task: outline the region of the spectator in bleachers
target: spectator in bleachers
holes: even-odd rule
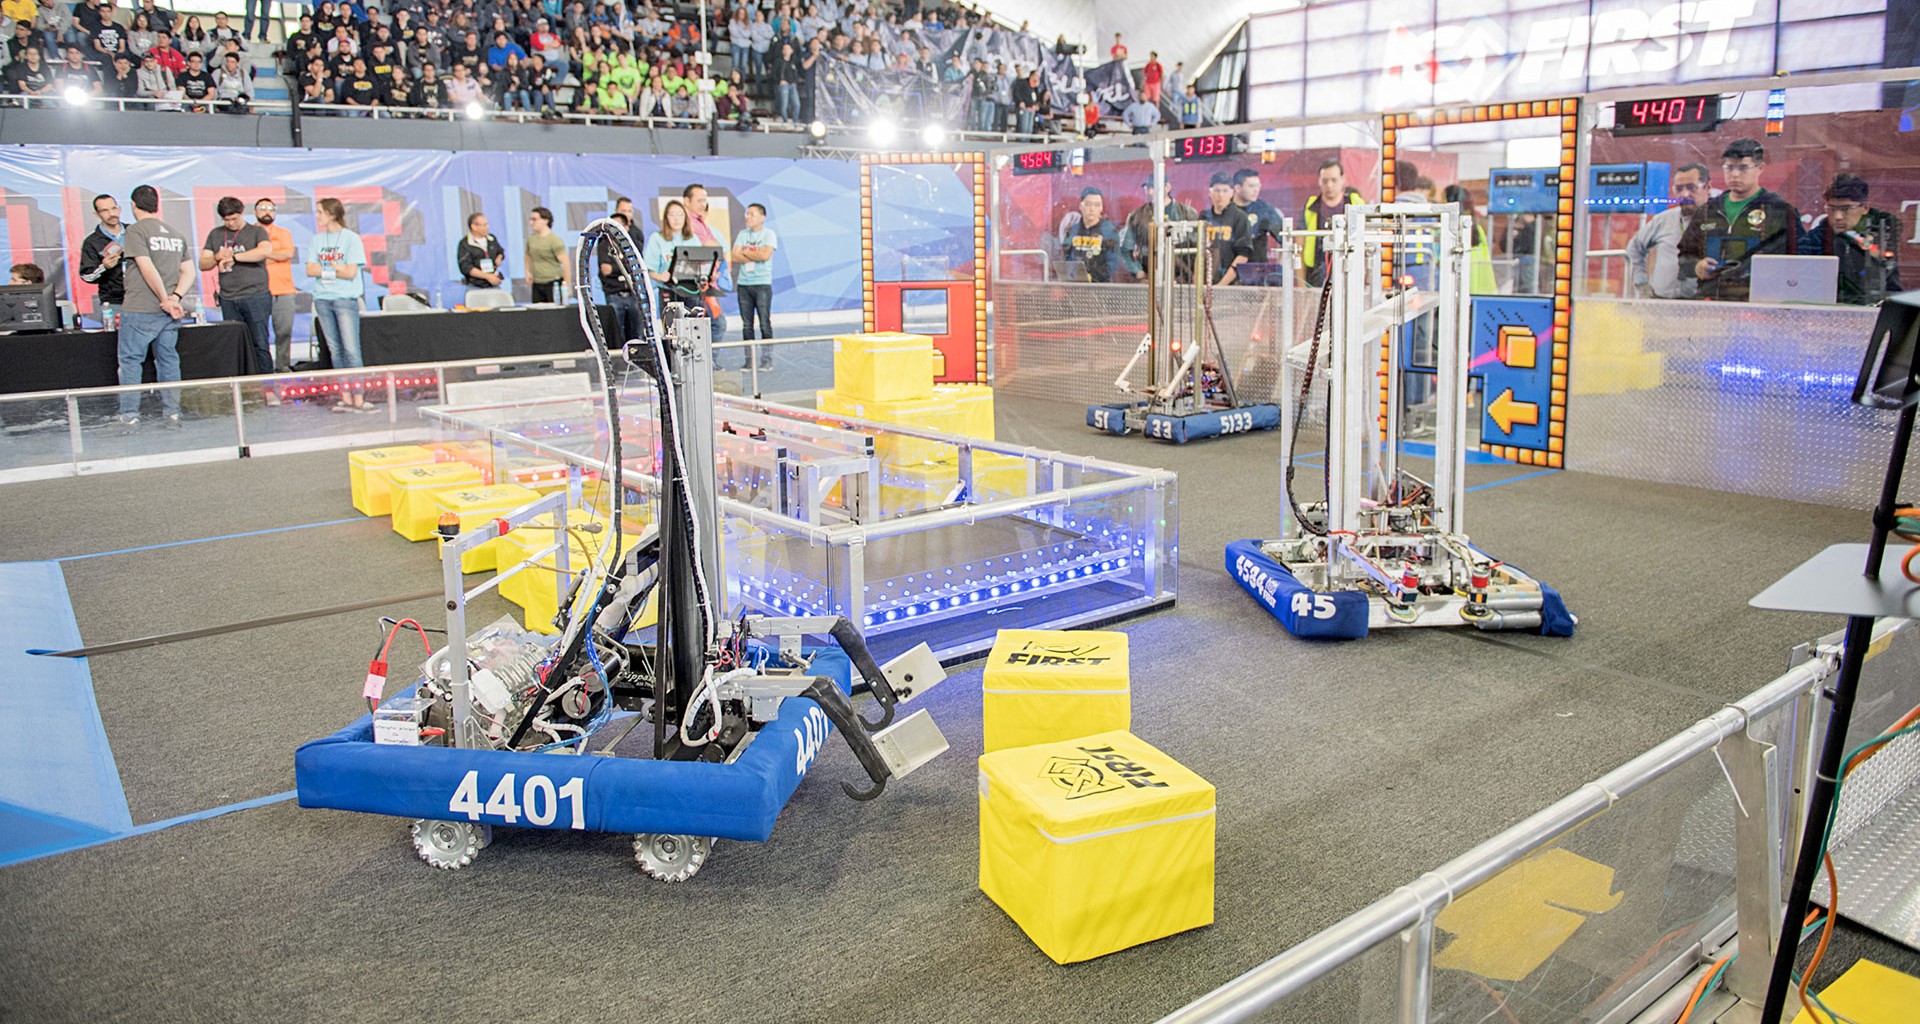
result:
[[[5,63],[11,64],[21,59],[25,49],[40,45],[40,40],[34,36],[31,21],[15,21],[14,26],[14,36],[5,42]]]
[[[102,85],[98,73],[86,62],[82,49],[76,45],[69,45],[66,50],[66,61],[54,69],[53,75],[59,91],[63,94],[76,88],[90,95],[99,95],[102,91]],[[126,56],[122,53],[115,56]]]
[[[510,59],[515,65],[527,56],[526,51],[512,39],[509,33],[503,30],[495,32],[493,46],[488,50],[486,59],[489,66],[500,69],[508,67]]]
[[[6,93],[30,97],[51,97],[54,92],[54,81],[51,69],[42,61],[41,50],[37,47],[29,47],[23,53],[23,59],[8,66],[6,70]],[[22,100],[23,104],[30,106],[34,105],[31,100]]]
[[[187,110],[194,113],[207,113],[215,90],[215,85],[212,75],[207,71],[204,56],[197,51],[187,57],[187,70],[176,77],[176,84],[182,95],[188,101]]]
[[[360,53],[360,40],[346,24],[337,24],[332,35],[325,46],[328,56],[349,60]]]
[[[298,28],[287,37],[283,51],[290,65],[303,61],[306,51],[317,39],[312,12],[303,12],[298,19]]]
[[[772,62],[770,73],[775,85],[775,117],[780,120],[795,121],[800,119],[800,84],[804,73],[791,41],[782,41],[777,55]]]
[[[526,83],[525,87],[536,106],[531,108],[550,116],[554,111],[554,92],[560,80],[560,74],[552,67],[548,66],[542,53],[535,53],[525,66]]]
[[[216,12],[215,17],[215,24],[208,34],[215,48],[227,40],[235,40],[244,50],[244,39],[239,30],[232,27],[225,12]]]
[[[179,46],[173,45],[173,37],[167,33],[159,33],[159,40],[147,54],[159,63],[163,69],[167,69],[167,75],[178,75],[186,70],[186,54],[181,54]]]
[[[440,47],[433,42],[429,29],[423,26],[415,29],[412,43],[406,48],[405,61],[415,75],[424,76],[424,69],[429,66],[445,66],[444,56]]]
[[[348,106],[365,108],[374,106],[377,102],[380,85],[370,72],[364,57],[353,57],[350,72],[338,81],[335,88],[336,102]]]
[[[135,14],[132,26],[127,35],[127,48],[121,52],[144,53],[154,47],[158,40],[158,32],[154,29],[150,16],[143,11]]]
[[[158,49],[143,56],[141,66],[137,74],[137,93],[140,97],[156,100],[177,98],[177,84],[172,71],[160,61]],[[157,105],[155,109],[179,109],[176,105]]]
[[[297,101],[304,106],[320,104],[331,104],[334,100],[331,77],[327,71],[325,63],[321,58],[315,57],[310,60],[306,70],[299,76],[295,96]]]
[[[73,10],[62,0],[38,0],[38,11],[34,20],[34,26],[41,34],[42,47],[60,46],[76,32]]]
[[[109,98],[124,99],[137,97],[139,93],[138,76],[132,62],[132,56],[126,53],[120,53],[114,59],[112,71],[103,77],[102,84],[103,95]]]
[[[428,109],[444,109],[450,107],[451,103],[446,81],[439,76],[436,64],[428,63],[421,67],[420,74],[410,95],[411,105]]]
[[[110,20],[106,20],[104,14],[99,23],[89,34],[89,45],[93,52],[90,59],[102,62],[110,62],[114,55],[126,51],[127,43],[126,33],[118,24]]]
[[[483,98],[480,83],[470,75],[469,66],[463,63],[453,63],[452,68],[452,77],[444,82],[449,105],[457,109],[463,109],[472,103],[481,102]]]
[[[180,50],[185,53],[199,53],[203,55],[213,47],[213,41],[201,24],[199,17],[195,15],[187,18],[184,26],[174,40]]]
[[[230,113],[250,113],[253,95],[250,76],[237,53],[228,52],[225,56],[221,66],[214,74],[215,94],[220,103],[220,109]]]
[[[540,17],[536,22],[534,30],[530,35],[528,49],[531,56],[542,57],[545,66],[560,75],[566,74],[568,69],[568,60],[565,46],[560,36],[552,31],[548,19]]]
[[[155,32],[168,31],[172,30],[175,18],[171,10],[160,7],[155,0],[142,0],[139,12],[146,15],[151,26]]]
[[[367,62],[369,72],[382,86],[384,91],[385,84],[390,80],[393,72],[400,64],[393,56],[389,45],[384,43],[376,43],[371,47]]]

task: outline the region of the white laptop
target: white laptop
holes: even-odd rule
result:
[[[1757,254],[1751,257],[1749,301],[1755,303],[1835,304],[1837,294],[1838,256]]]

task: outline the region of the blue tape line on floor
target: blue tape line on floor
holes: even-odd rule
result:
[[[1530,479],[1561,472],[1561,470],[1548,468],[1491,481],[1468,487],[1464,490],[1471,492]]]
[[[0,851],[0,868],[59,854],[98,846],[240,811],[287,801],[297,796],[297,791],[289,791],[238,802],[137,826],[113,833],[78,836],[71,840],[54,842],[8,851]],[[86,828],[75,823],[68,823],[76,826],[76,830]]]
[[[1481,451],[1470,449],[1464,453],[1464,463],[1472,465],[1485,465],[1516,464],[1509,460]],[[1431,443],[1424,442],[1402,441],[1400,448],[1401,454],[1432,459],[1435,454],[1435,446]]]
[[[60,562],[73,561],[175,547],[224,540],[235,539],[366,521],[366,517],[356,516],[341,519],[200,538],[62,557],[54,560]]]

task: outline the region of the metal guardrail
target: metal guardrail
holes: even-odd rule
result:
[[[1731,923],[1745,948],[1767,950],[1782,911],[1779,882],[1793,853],[1778,838],[1799,834],[1818,714],[1816,694],[1839,667],[1835,636],[1796,651],[1802,661],[1776,679],[1476,847],[1161,1019],[1160,1024],[1219,1024],[1251,1020],[1386,943],[1398,950],[1396,1021],[1415,1024],[1429,1020],[1437,914],[1480,884],[1579,830],[1625,798],[1704,756],[1717,757],[1741,812],[1734,822],[1735,906],[1701,935],[1726,934]],[[1667,989],[1705,962],[1705,938],[1654,972],[1647,984],[1621,985],[1610,1006],[1590,1007],[1587,1019],[1616,1021],[1672,1000]],[[1766,954],[1744,958],[1744,979],[1729,971],[1727,990],[1757,1003],[1769,964]],[[1875,628],[1876,651],[1902,632],[1908,645],[1920,640],[1911,620],[1884,620]],[[1764,742],[1752,734],[1770,714]]]

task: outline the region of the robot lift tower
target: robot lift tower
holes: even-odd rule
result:
[[[1226,567],[1290,632],[1305,637],[1358,638],[1373,628],[1397,626],[1463,626],[1570,636],[1575,621],[1553,589],[1472,546],[1465,531],[1464,500],[1469,408],[1468,228],[1453,205],[1395,203],[1350,207],[1331,226],[1332,271],[1320,295],[1312,336],[1283,359],[1281,394],[1295,396],[1280,429],[1286,454],[1279,539],[1235,541],[1226,548]],[[1405,372],[1409,350],[1430,345],[1434,362],[1432,402],[1434,465],[1429,481],[1401,465]],[[1316,378],[1324,382],[1327,427],[1325,486],[1318,497],[1302,501],[1293,458]]]
[[[1149,438],[1179,443],[1224,435],[1274,429],[1280,424],[1280,406],[1260,401],[1236,376],[1214,323],[1213,306],[1218,274],[1206,221],[1153,221],[1149,253],[1148,330],[1113,384],[1127,400],[1088,407],[1086,425],[1116,435],[1139,429]],[[1276,291],[1285,324],[1291,316],[1291,242],[1280,250],[1286,273],[1286,286]]]

